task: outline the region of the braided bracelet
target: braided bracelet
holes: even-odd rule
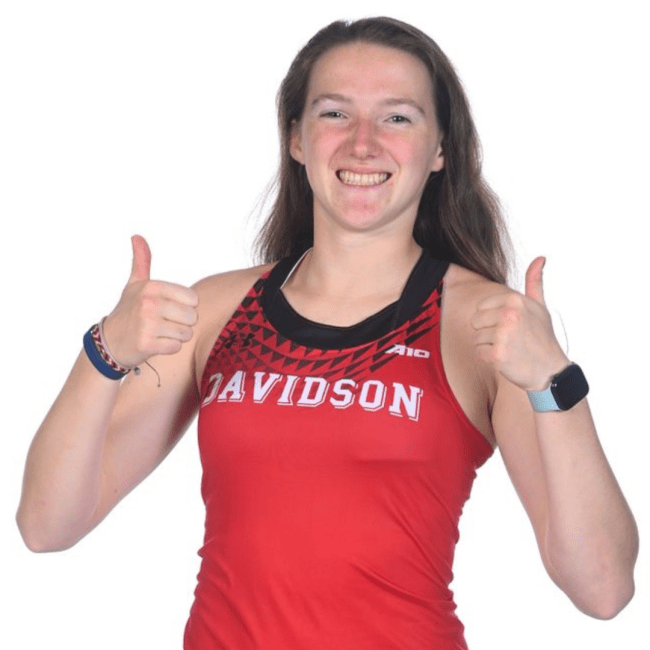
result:
[[[100,323],[93,325],[84,336],[83,340],[84,348],[89,359],[96,369],[102,374],[108,378],[115,380],[120,380],[132,370],[138,375],[140,371],[139,367],[128,368],[121,365],[113,358],[109,350],[103,335],[103,325],[105,318]]]

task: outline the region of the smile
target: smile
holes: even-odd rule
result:
[[[384,183],[391,175],[387,173],[380,173],[364,174],[356,173],[344,170],[337,171],[337,176],[345,185],[362,186],[374,186]]]

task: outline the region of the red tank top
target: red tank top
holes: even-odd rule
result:
[[[448,265],[424,253],[415,267],[399,301],[352,328],[329,327],[306,320],[291,309],[280,289],[297,260],[283,260],[255,284],[217,339],[204,371],[198,433],[203,472],[202,493],[206,507],[206,527],[195,599],[185,633],[185,650],[454,650],[467,648],[449,587],[460,516],[478,468],[492,455],[492,447],[467,419],[447,384],[440,355],[440,308],[444,273]]]

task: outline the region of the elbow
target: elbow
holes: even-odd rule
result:
[[[635,586],[632,571],[615,575],[603,576],[599,579],[593,579],[587,582],[583,581],[579,587],[574,584],[556,582],[576,607],[581,612],[593,618],[601,620],[610,620],[614,618],[627,606],[634,596]]]
[[[633,573],[633,562],[630,566],[606,569],[601,565],[598,570],[592,572],[590,578],[583,577],[578,580],[575,573],[560,573],[546,557],[546,568],[550,577],[580,611],[593,618],[601,620],[610,620],[614,618],[627,606],[634,596],[635,588]]]
[[[594,596],[587,602],[575,602],[576,606],[582,611],[593,618],[601,620],[610,620],[614,618],[627,606],[634,596],[635,591],[634,580],[631,578],[623,582],[618,586],[614,587],[610,585],[608,589],[604,589],[598,596]]]
[[[62,543],[56,544],[38,538],[38,537],[27,534],[21,530],[22,539],[27,549],[34,553],[50,553],[63,551],[68,549],[75,545],[76,541],[69,543]]]
[[[613,551],[569,556],[549,553],[543,554],[544,564],[551,578],[581,612],[593,618],[601,620],[610,620],[616,617],[630,602],[635,594],[634,567],[638,553],[638,536],[629,536],[624,546]]]
[[[16,520],[20,534],[24,543],[28,550],[32,551],[34,553],[43,553],[51,550],[39,540],[37,536],[31,531],[21,524],[19,516],[17,516]]]
[[[43,553],[54,552],[58,549],[51,548],[45,545],[41,544],[36,540],[30,538],[23,535],[23,540],[25,545],[28,550],[34,553],[40,554]]]
[[[71,548],[79,540],[70,541],[54,540],[41,532],[35,527],[28,524],[23,517],[20,510],[19,510],[16,516],[16,520],[17,526],[23,541],[27,549],[34,553],[39,553],[58,552]]]
[[[47,544],[33,531],[28,527],[21,523],[19,514],[16,518],[18,528],[23,541],[28,550],[34,553],[38,553],[53,552],[55,549]]]

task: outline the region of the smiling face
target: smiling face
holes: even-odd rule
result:
[[[290,148],[292,157],[304,165],[314,196],[314,225],[316,233],[320,226],[328,225],[359,232],[374,230],[393,234],[398,230],[411,234],[422,192],[430,173],[442,169],[444,162],[441,144],[442,136],[437,125],[430,78],[427,69],[419,59],[399,49],[363,42],[358,42],[330,49],[316,62],[311,74],[305,106],[300,122],[294,125]]]

